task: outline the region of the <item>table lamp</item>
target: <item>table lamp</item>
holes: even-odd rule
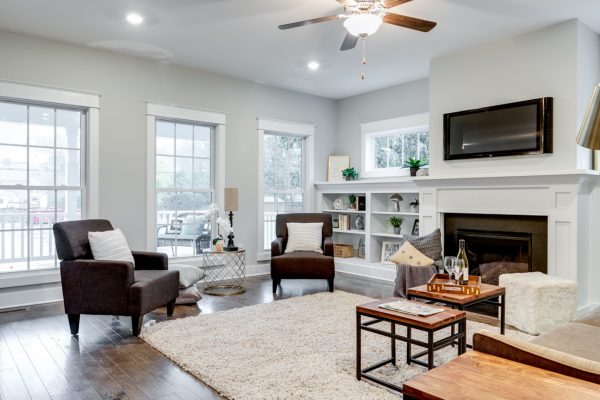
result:
[[[579,132],[577,139],[577,144],[593,150],[600,150],[600,84],[597,84],[595,88],[582,123]]]
[[[224,208],[226,212],[229,212],[229,217],[230,227],[233,228],[233,212],[238,210],[238,188],[225,188],[224,193],[225,206]],[[237,251],[238,247],[235,246],[234,241],[234,235],[232,230],[227,237],[228,239],[227,246],[223,248],[226,251]]]

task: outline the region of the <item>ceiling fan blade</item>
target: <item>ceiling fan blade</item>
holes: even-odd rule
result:
[[[381,4],[386,8],[390,8],[395,7],[402,4],[406,3],[413,0],[383,0]]]
[[[349,33],[347,33],[340,49],[342,51],[353,49],[356,45],[358,41],[359,37],[352,35]]]
[[[333,20],[338,19],[338,15],[332,15],[334,16],[329,16],[323,17],[307,20],[281,25],[280,24],[279,29],[284,30],[303,26]]]
[[[389,13],[383,17],[383,21],[386,23],[395,25],[407,28],[424,32],[428,32],[434,28],[438,23],[434,22],[407,16]]]

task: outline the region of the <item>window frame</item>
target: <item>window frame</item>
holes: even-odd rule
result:
[[[397,167],[383,168],[374,168],[374,149],[373,142],[375,138],[380,137],[403,135],[405,133],[412,133],[412,131],[425,128],[429,131],[429,113],[422,113],[413,115],[361,124],[361,176],[365,178],[409,176],[410,172],[408,168]]]
[[[157,229],[156,214],[157,210],[156,198],[157,192],[163,190],[156,187],[156,124],[159,120],[186,124],[211,126],[211,183],[212,201],[218,205],[220,210],[223,210],[225,173],[225,151],[226,113],[215,111],[151,102],[147,102],[147,207],[146,212],[147,218],[146,241],[146,250],[151,251],[156,251],[157,239],[156,235]],[[197,260],[201,256],[177,257],[171,259],[183,262],[187,260]],[[206,190],[193,190],[193,192],[206,192]],[[175,187],[174,191],[187,191],[183,189],[178,190]]]
[[[264,231],[264,180],[263,176],[264,170],[264,162],[263,158],[264,146],[264,138],[265,134],[272,134],[286,136],[294,136],[303,138],[302,158],[303,212],[311,212],[314,208],[314,200],[315,196],[314,183],[314,154],[315,130],[316,126],[314,124],[279,120],[264,118],[257,118],[258,126],[258,195],[257,250],[256,261],[265,261],[270,260],[270,250],[263,249]]]

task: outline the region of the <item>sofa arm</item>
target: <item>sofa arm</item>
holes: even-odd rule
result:
[[[168,257],[165,253],[132,251],[133,256],[135,261],[135,270],[168,270]]]
[[[279,237],[277,238],[271,242],[271,257],[274,257],[282,255],[284,250],[283,247],[283,238]]]
[[[65,310],[66,314],[116,314],[126,315],[128,303],[128,291],[134,280],[134,266],[131,262],[108,261],[81,259],[82,260],[62,261],[60,265],[61,273],[61,281],[63,293]]]
[[[481,352],[506,359],[568,376],[600,384],[600,362],[589,360],[552,349],[524,341],[511,338],[484,330],[474,333],[473,340],[473,350]]]
[[[333,240],[332,237],[325,237],[323,243],[323,254],[327,256],[334,256]]]

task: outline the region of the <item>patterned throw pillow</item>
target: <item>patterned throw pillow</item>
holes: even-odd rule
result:
[[[123,261],[134,263],[134,259],[132,253],[122,232],[119,228],[111,231],[97,232],[88,232],[88,238],[94,259],[96,260]]]
[[[441,233],[440,229],[437,229],[430,234],[423,236],[410,236],[405,239],[411,243],[414,247],[426,256],[433,260],[440,260],[442,257],[442,248]]]
[[[323,222],[318,223],[287,223],[288,237],[285,253],[290,253],[296,251],[309,251],[323,254],[321,247],[322,243],[322,236]]]
[[[389,260],[397,264],[401,264],[413,266],[429,266],[433,264],[434,260],[426,256],[418,250],[409,242],[405,241],[400,248]]]

